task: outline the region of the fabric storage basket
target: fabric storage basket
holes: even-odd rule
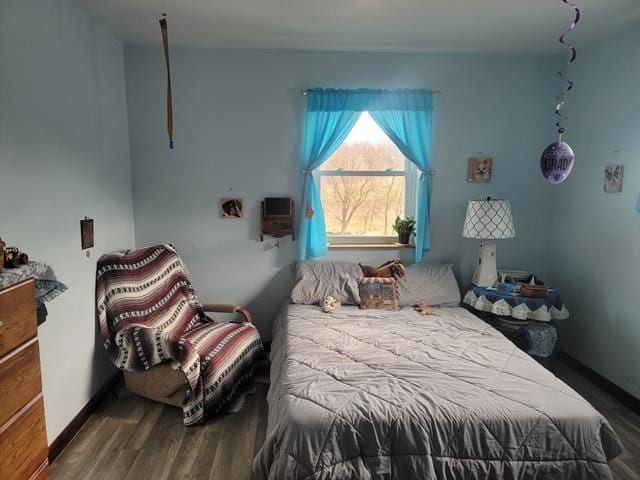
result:
[[[527,284],[522,284],[520,288],[520,295],[533,298],[545,298],[549,295],[549,290],[547,287]]]
[[[398,302],[395,278],[366,277],[362,277],[358,280],[360,299],[360,309],[373,309],[398,310]]]

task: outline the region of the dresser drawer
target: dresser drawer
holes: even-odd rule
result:
[[[0,479],[7,480],[20,480],[29,479],[36,472],[46,459],[48,452],[44,416],[44,406],[42,396],[39,395],[7,423],[0,427]]]
[[[36,307],[34,281],[28,280],[0,291],[0,357],[30,339],[36,336],[37,331]]]
[[[41,392],[41,377],[39,357],[38,341],[34,338],[0,359],[0,425],[2,425]]]

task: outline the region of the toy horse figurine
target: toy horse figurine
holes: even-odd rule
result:
[[[396,259],[391,260],[384,263],[377,268],[361,264],[359,264],[363,272],[363,276],[369,278],[373,277],[390,278],[395,276],[399,277],[403,277],[405,273],[405,267],[400,259],[396,258]]]

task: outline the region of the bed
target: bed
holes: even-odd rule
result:
[[[608,463],[623,450],[610,424],[582,397],[506,339],[502,334],[461,307],[439,308],[439,316],[422,316],[409,307],[393,312],[381,310],[361,310],[354,306],[341,307],[333,314],[323,314],[317,305],[287,305],[274,324],[267,438],[253,463],[254,477],[268,479],[314,479],[367,478],[396,479],[428,478],[439,479],[613,479]]]

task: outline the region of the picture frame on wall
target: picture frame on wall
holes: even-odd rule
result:
[[[237,198],[221,198],[219,204],[220,214],[223,218],[234,219],[239,219],[244,217],[244,204],[243,199]]]
[[[605,167],[604,174],[604,193],[618,193],[622,192],[624,171],[624,165],[609,165]]]
[[[82,251],[94,247],[94,220],[86,217],[80,221],[81,233],[81,245]]]
[[[485,156],[475,156],[468,159],[467,181],[471,183],[488,183],[491,181],[492,173],[492,167],[493,159]]]

